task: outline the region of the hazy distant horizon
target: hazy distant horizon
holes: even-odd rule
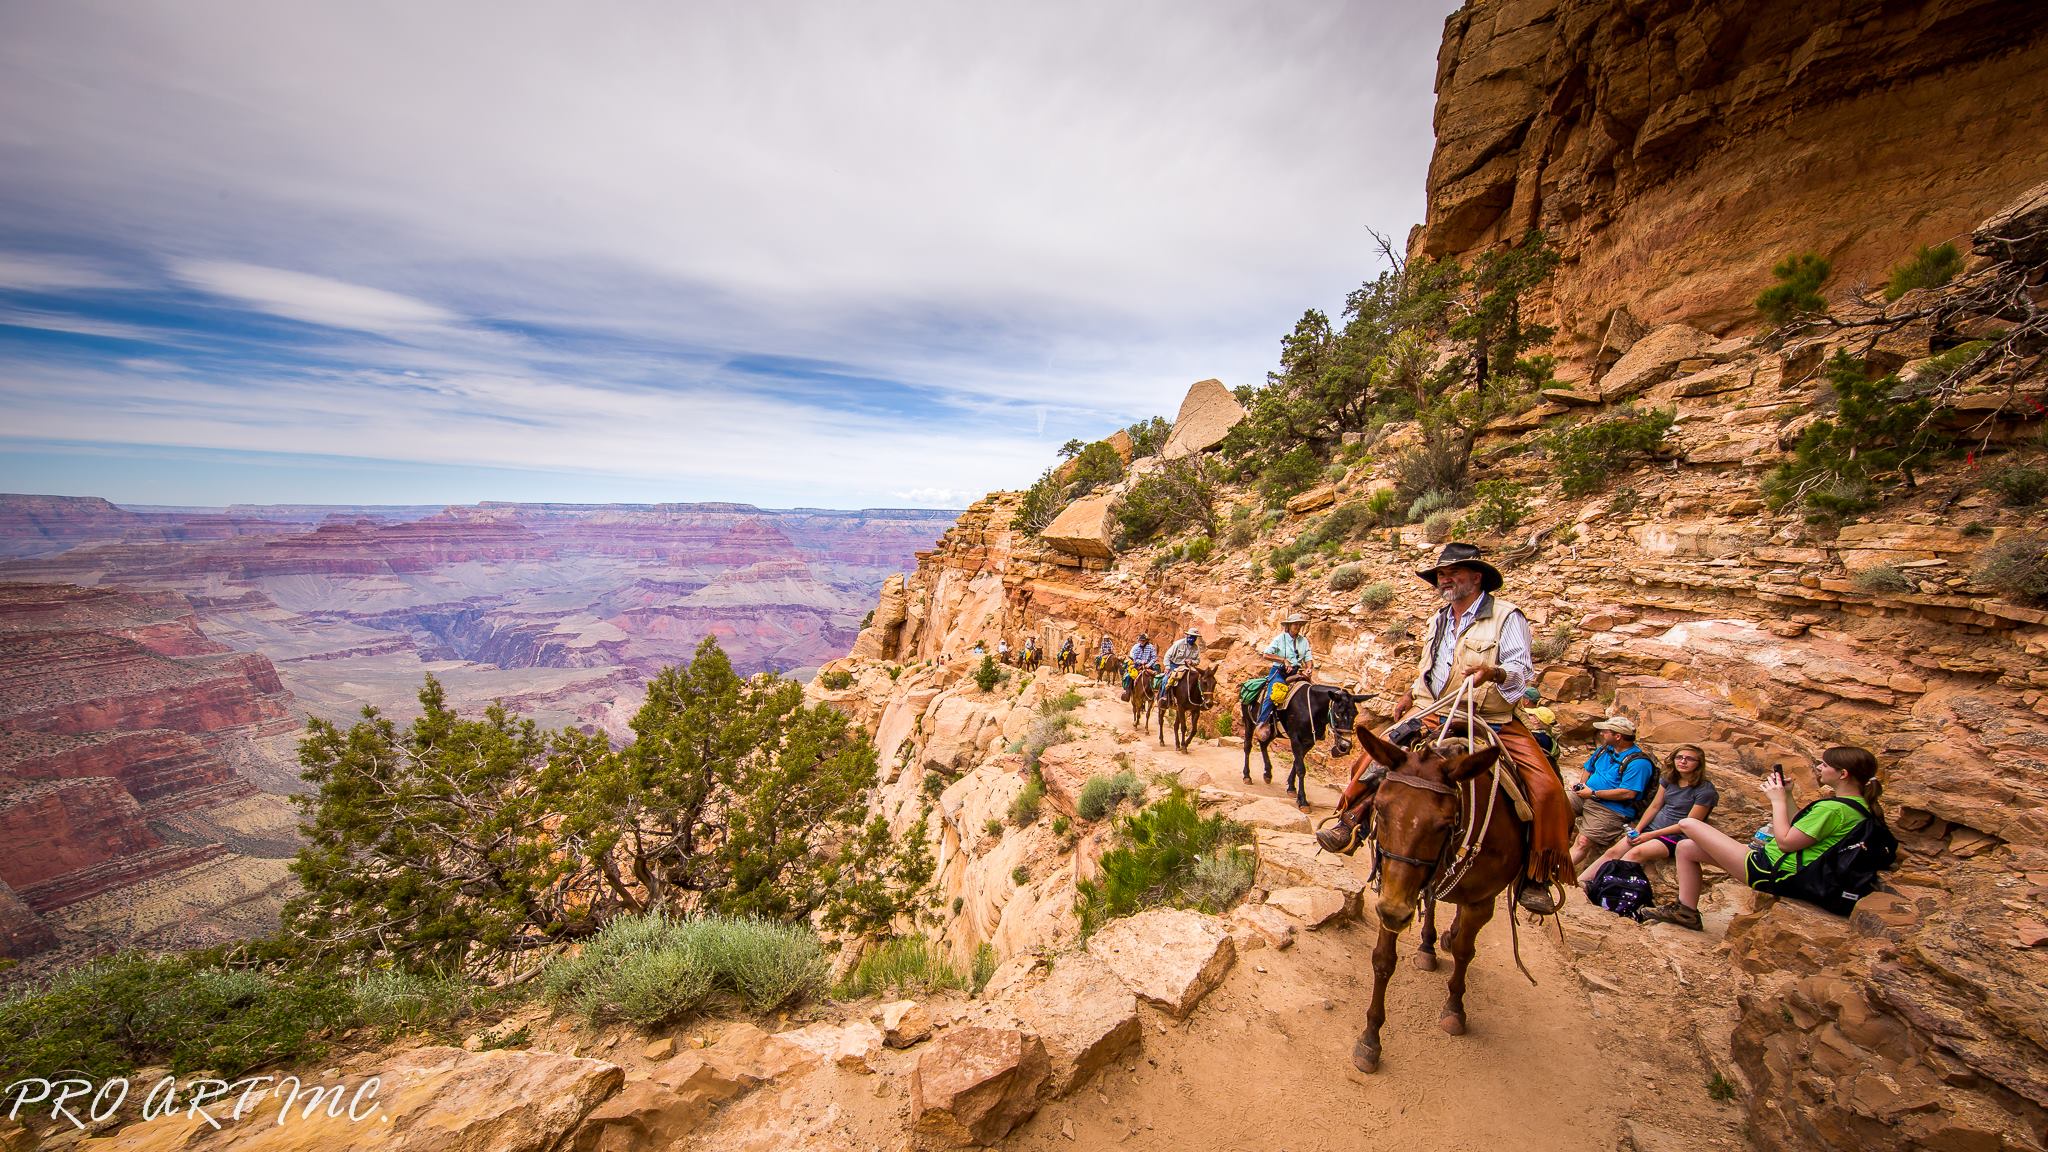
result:
[[[881,506],[835,507],[805,505],[785,506],[766,505],[748,501],[675,499],[656,501],[521,501],[490,499],[452,502],[422,501],[399,503],[352,503],[309,501],[236,501],[224,504],[163,504],[118,500],[95,493],[49,493],[0,491],[0,503],[15,497],[69,499],[101,499],[121,510],[142,513],[226,512],[237,509],[324,509],[369,512],[420,512],[431,514],[453,507],[474,507],[494,505],[564,509],[616,509],[653,510],[664,506],[683,510],[722,507],[738,507],[766,513],[888,513],[936,518],[955,517],[965,508],[940,508],[917,506]]]

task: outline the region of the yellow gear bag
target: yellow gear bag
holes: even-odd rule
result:
[[[1291,685],[1284,680],[1273,685],[1269,694],[1275,709],[1285,705],[1291,690]]]

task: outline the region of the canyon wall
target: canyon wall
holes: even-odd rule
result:
[[[2042,141],[2048,140],[2048,7],[2028,0],[1933,0],[1879,4],[1856,0],[1609,3],[1605,0],[1474,0],[1448,19],[1440,58],[1426,222],[1411,237],[1411,253],[1465,260],[1532,227],[1545,230],[1565,256],[1551,291],[1568,350],[1597,349],[1618,310],[1649,326],[1680,320],[1722,334],[1755,324],[1752,302],[1784,255],[1812,250],[1835,264],[1830,292],[1845,297],[1858,285],[1877,284],[1919,245],[1960,239],[1981,219],[2041,178]]]

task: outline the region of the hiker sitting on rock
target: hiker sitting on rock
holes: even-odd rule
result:
[[[1264,654],[1276,658],[1258,690],[1259,711],[1257,715],[1255,740],[1263,742],[1268,736],[1274,703],[1272,690],[1283,682],[1308,679],[1313,659],[1310,643],[1302,633],[1309,619],[1297,611],[1282,620],[1281,631],[1264,649]]]
[[[1686,838],[1676,847],[1679,899],[1644,911],[1643,917],[1699,931],[1702,926],[1698,907],[1703,865],[1710,861],[1758,891],[1810,901],[1840,913],[1874,886],[1877,869],[1890,867],[1897,849],[1877,806],[1882,789],[1877,759],[1867,750],[1847,745],[1828,748],[1811,767],[1816,788],[1832,791],[1801,810],[1796,817],[1789,814],[1790,785],[1780,764],[1761,783],[1772,809],[1768,841],[1754,848],[1697,819],[1682,819],[1676,829]],[[1846,841],[1871,848],[1842,874],[1822,861],[1833,849]]]
[[[1640,817],[1610,849],[1586,867],[1579,877],[1582,885],[1589,883],[1601,864],[1618,858],[1641,864],[1673,857],[1684,838],[1676,828],[1686,818],[1706,822],[1718,801],[1718,792],[1705,773],[1706,757],[1699,745],[1685,744],[1673,751],[1651,802]]]
[[[1588,860],[1622,840],[1631,822],[1643,815],[1655,774],[1655,763],[1649,753],[1635,744],[1635,724],[1625,717],[1614,716],[1593,724],[1600,745],[1584,764],[1586,780],[1570,789],[1570,802],[1579,819],[1579,833],[1570,851],[1574,868],[1583,868]]]
[[[1156,648],[1149,639],[1148,634],[1142,632],[1128,654],[1128,666],[1123,679],[1122,698],[1128,701],[1133,683],[1133,678],[1141,669],[1155,674],[1159,671],[1159,656]]]

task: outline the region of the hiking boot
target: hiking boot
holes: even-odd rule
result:
[[[1517,903],[1522,909],[1539,916],[1555,915],[1558,910],[1558,905],[1547,884],[1524,882],[1517,892]]]
[[[1254,742],[1262,743],[1270,739],[1272,735],[1272,727],[1270,723],[1264,723],[1256,726],[1253,731]]]
[[[1691,907],[1674,900],[1668,903],[1658,905],[1640,911],[1639,918],[1646,922],[1665,922],[1696,931],[1703,931],[1701,918],[1696,908]]]

